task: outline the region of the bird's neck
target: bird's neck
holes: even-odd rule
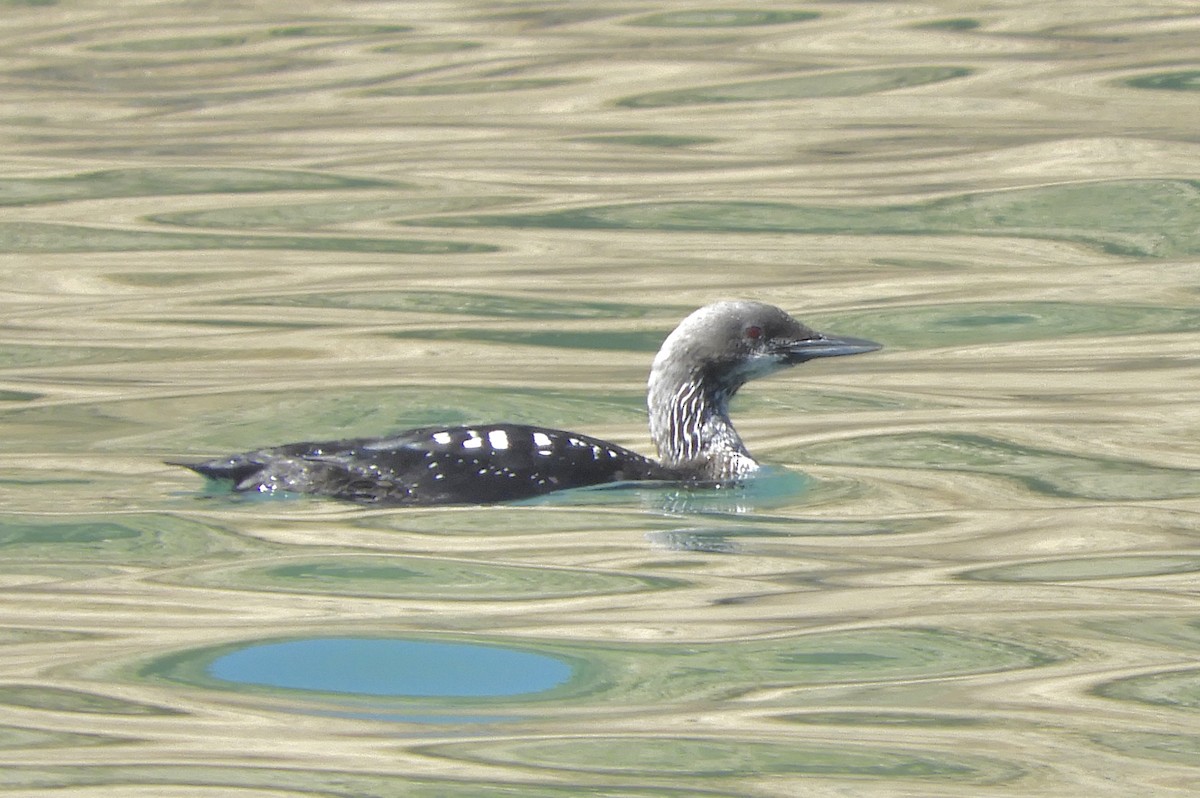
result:
[[[650,376],[648,395],[650,432],[663,466],[680,471],[687,477],[702,480],[725,481],[740,478],[756,470],[758,466],[745,447],[728,414],[728,403],[739,386],[724,386],[700,373],[662,367],[657,362]]]

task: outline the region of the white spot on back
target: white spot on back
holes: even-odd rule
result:
[[[492,448],[496,450],[504,450],[508,448],[508,438],[505,430],[495,429],[488,432],[488,440]]]
[[[535,446],[544,448],[552,446],[552,441],[549,436],[542,432],[533,432],[533,441]]]
[[[449,432],[443,431],[433,433],[432,437],[435,442],[444,445],[451,443],[451,436]]]
[[[483,439],[479,437],[477,432],[474,430],[467,430],[468,438],[461,444],[464,449],[475,449],[483,447]]]

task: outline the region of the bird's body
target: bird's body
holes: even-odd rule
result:
[[[668,480],[673,475],[657,463],[634,452],[590,436],[528,425],[495,424],[487,425],[409,429],[392,437],[291,444],[186,466],[214,479],[230,479],[237,491],[313,493],[366,503],[423,505],[461,503],[489,503],[526,498],[566,488],[627,481]]]
[[[728,417],[728,402],[746,381],[813,358],[863,353],[880,348],[873,342],[819,335],[778,308],[757,302],[719,302],[693,312],[667,337],[652,366],[648,389],[651,433],[661,458],[658,462],[630,450],[587,435],[528,425],[496,424],[411,429],[388,437],[291,444],[195,463],[178,463],[214,479],[231,481],[238,492],[290,492],[322,495],[365,503],[399,505],[486,503],[523,499],[558,490],[627,481],[728,482],[743,479],[759,469]]]

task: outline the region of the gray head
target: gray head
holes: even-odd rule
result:
[[[664,466],[693,470],[706,479],[731,479],[757,469],[728,418],[728,401],[748,381],[815,358],[867,353],[882,347],[866,340],[824,335],[809,328],[775,306],[751,301],[722,301],[701,308],[686,317],[666,339],[653,363],[649,381],[650,428]]]

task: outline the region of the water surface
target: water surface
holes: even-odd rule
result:
[[[220,5],[153,2],[125,9],[89,1],[4,4],[0,265],[0,792],[20,794],[467,796],[834,796],[1194,795],[1200,776],[1197,599],[1200,159],[1196,12],[1185,4],[727,3]],[[658,341],[693,307],[727,296],[773,301],[820,329],[882,341],[883,353],[814,363],[744,389],[733,408],[751,449],[774,470],[751,491],[604,490],[511,506],[377,510],[312,499],[236,500],[161,462],[297,440],[387,433],[407,426],[504,420],[581,430],[648,452],[643,382]]]

